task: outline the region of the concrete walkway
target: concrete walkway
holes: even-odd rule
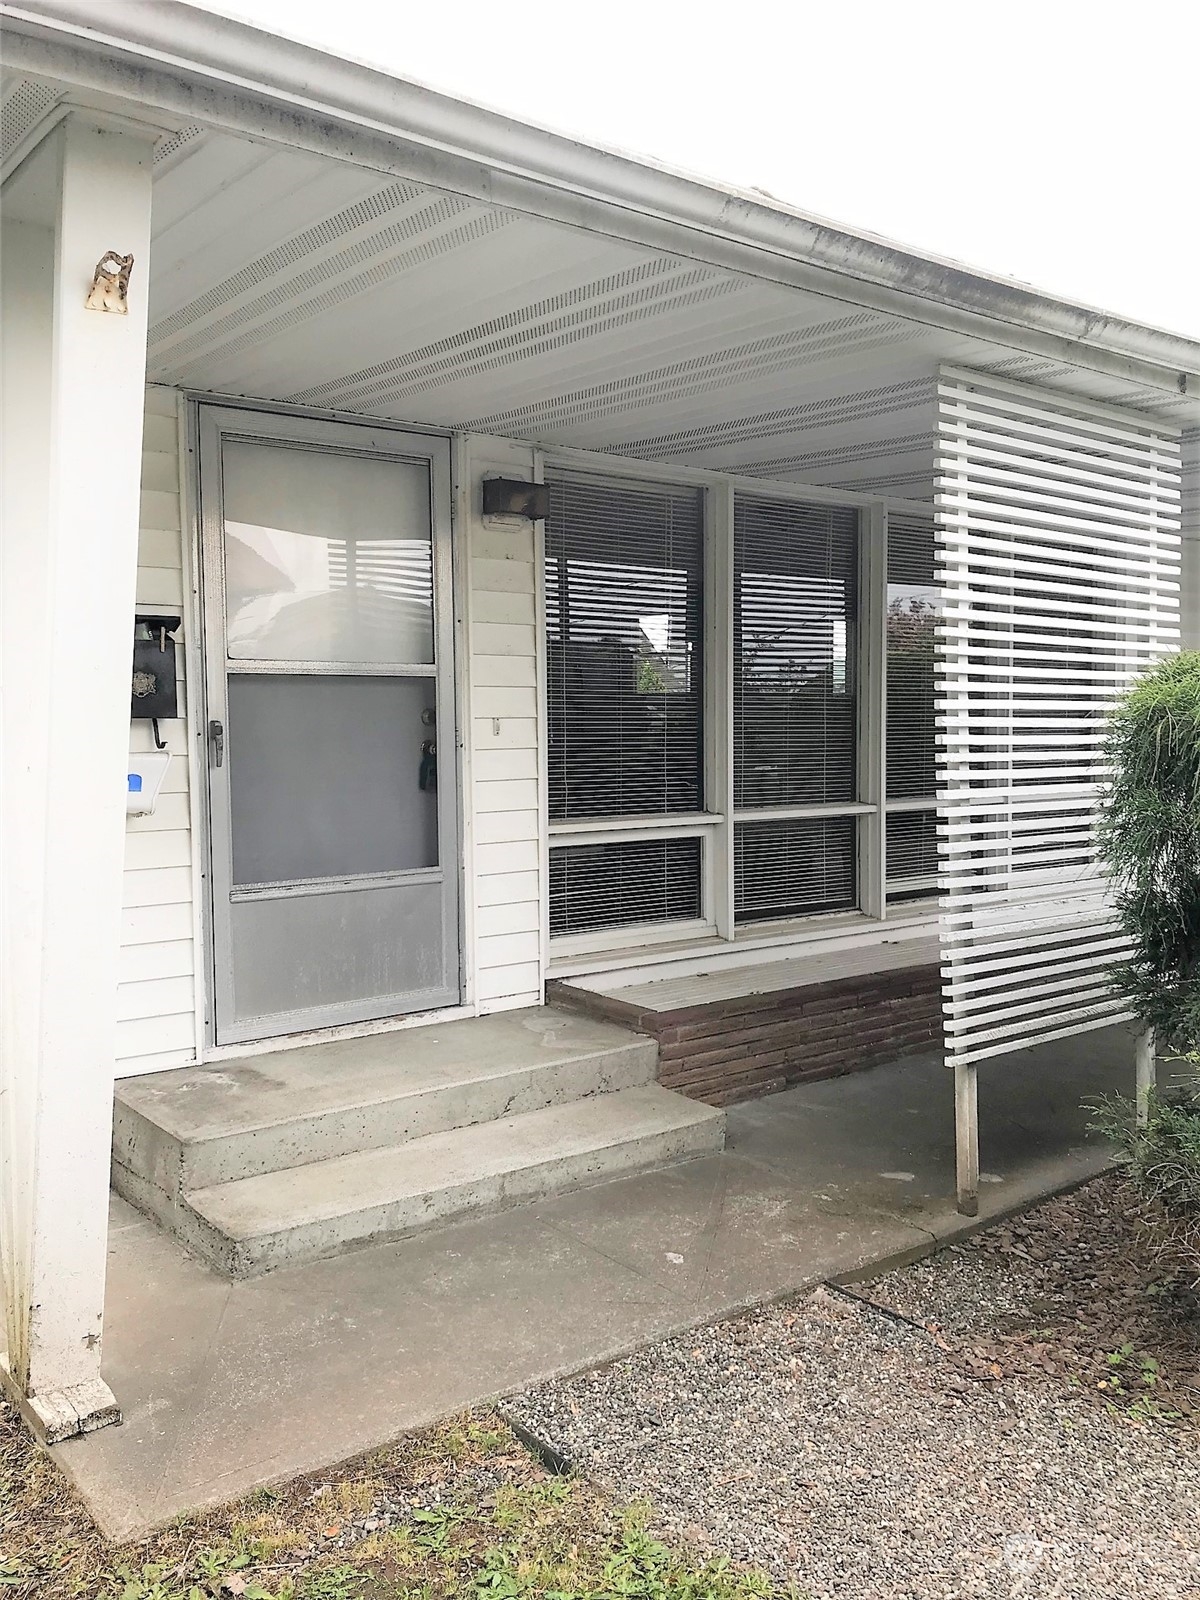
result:
[[[830,1277],[857,1275],[965,1231],[953,1205],[951,1084],[938,1058],[918,1059],[796,1089],[733,1109],[726,1152],[652,1174],[624,1179],[241,1283],[227,1282],[121,1201],[114,1199],[104,1373],[124,1409],[126,1424],[56,1447],[54,1455],[77,1483],[106,1534],[127,1539],[184,1511],[237,1497],[258,1484],[337,1461],[453,1411],[540,1380],[598,1363],[671,1331]],[[1133,1083],[1132,1037],[1116,1029],[1009,1057],[980,1075],[984,1219],[1103,1171],[1112,1156],[1086,1135],[1082,1098]]]

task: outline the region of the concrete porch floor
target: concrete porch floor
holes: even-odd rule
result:
[[[114,1196],[106,1313],[105,1376],[124,1409],[125,1423],[54,1448],[108,1536],[128,1540],[184,1511],[233,1499],[257,1485],[345,1458],[454,1411],[558,1374],[590,1366],[684,1326],[833,1277],[851,1276],[958,1235],[969,1226],[953,1207],[952,1085],[938,1057],[924,1057],[798,1088],[731,1109],[725,1153],[564,1195],[243,1282],[229,1283]],[[1125,1029],[1112,1029],[1004,1058],[980,1074],[982,1166],[981,1221],[1093,1176],[1111,1163],[1110,1150],[1087,1135],[1083,1098],[1133,1083],[1133,1040]]]

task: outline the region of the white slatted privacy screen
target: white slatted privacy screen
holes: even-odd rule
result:
[[[1169,426],[1146,417],[969,374],[944,371],[939,386],[937,532],[944,611],[939,623],[940,822],[942,885],[941,945],[948,1060],[957,1067],[1108,1024],[1123,1015],[1105,974],[1126,948],[1110,909],[1093,837],[1096,805],[1105,777],[1102,748],[1108,710],[1141,670],[1178,645],[1179,445]],[[975,1117],[971,1073],[969,1115]]]

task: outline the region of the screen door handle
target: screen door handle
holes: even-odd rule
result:
[[[211,720],[208,727],[210,751],[210,764],[218,768],[223,765],[224,749],[224,726],[220,720]]]

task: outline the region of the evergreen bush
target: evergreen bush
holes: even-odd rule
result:
[[[1100,1104],[1096,1125],[1126,1149],[1131,1180],[1154,1202],[1156,1243],[1194,1275],[1200,1276],[1200,1027],[1200,652],[1185,652],[1163,660],[1137,683],[1113,714],[1105,750],[1112,773],[1100,815],[1100,852],[1110,875],[1121,924],[1133,947],[1130,959],[1114,971],[1114,982],[1143,1026],[1155,1029],[1160,1057],[1183,1064],[1188,1070],[1150,1098],[1147,1120],[1139,1126],[1132,1101],[1114,1097]]]
[[[1112,716],[1106,751],[1112,774],[1101,812],[1100,850],[1112,879],[1122,925],[1133,944],[1133,955],[1113,976],[1140,1021],[1156,1030],[1162,1043],[1179,1054],[1194,1051],[1200,1042],[1200,651],[1170,656],[1142,678]]]

